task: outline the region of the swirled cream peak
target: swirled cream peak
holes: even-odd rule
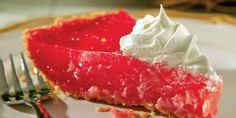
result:
[[[197,40],[196,36],[190,34],[186,27],[179,23],[173,22],[166,14],[162,6],[161,6],[159,15],[155,17],[148,15],[141,19],[137,20],[136,24],[133,28],[133,31],[129,34],[121,38],[120,43],[121,50],[127,55],[135,57],[141,60],[146,61],[150,63],[154,63],[160,61],[164,61],[170,66],[176,66],[181,65],[189,69],[193,69],[198,72],[202,72],[205,74],[210,74],[215,73],[210,64],[207,58],[201,54],[196,44]]]

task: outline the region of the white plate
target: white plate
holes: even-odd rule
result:
[[[197,20],[179,18],[175,20],[185,25],[193,33],[198,35],[199,41],[198,43],[201,50],[205,55],[208,55],[214,67],[219,74],[223,75],[224,79],[224,84],[223,93],[220,100],[219,107],[219,111],[216,117],[219,118],[229,118],[236,117],[235,109],[236,105],[236,26],[227,24],[215,24]],[[106,105],[89,102],[82,100],[76,100],[69,98],[64,99],[60,99],[57,101],[52,101],[44,102],[44,104],[48,110],[54,118],[93,118],[97,117],[106,118],[110,118],[113,116],[109,113],[99,113],[95,112],[95,108],[99,106],[108,106]],[[0,54],[2,58],[6,61],[8,56],[9,52],[16,53],[23,51],[22,38],[22,31],[16,30],[8,33],[0,34]],[[21,105],[14,107],[10,107],[0,103],[0,118],[35,118],[35,116],[30,108],[23,105]],[[9,68],[5,70],[9,72]]]

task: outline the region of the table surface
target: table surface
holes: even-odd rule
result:
[[[110,10],[114,10],[120,8],[124,8],[128,10],[147,9],[147,6],[142,3],[144,2],[135,2],[138,0],[36,0],[1,0],[0,5],[0,28],[16,22],[22,21],[31,18],[33,18],[45,16],[59,16],[77,13],[92,11]]]

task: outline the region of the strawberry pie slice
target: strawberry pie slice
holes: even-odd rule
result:
[[[222,80],[212,68],[207,58],[201,54],[196,44],[196,36],[190,34],[186,28],[182,24],[171,21],[166,15],[163,8],[161,8],[159,15],[155,17],[148,15],[136,22],[135,19],[122,10],[111,13],[98,13],[87,16],[76,17],[71,19],[65,20],[59,19],[53,26],[30,29],[25,32],[25,42],[27,51],[30,58],[35,65],[49,81],[66,93],[75,98],[81,97],[87,100],[99,100],[104,101],[110,104],[121,104],[125,106],[143,106],[153,111],[157,110],[169,116],[188,118],[212,118],[217,112],[217,105],[222,89]]]

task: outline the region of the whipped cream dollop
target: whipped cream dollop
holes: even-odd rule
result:
[[[204,74],[212,76],[216,76],[216,74],[209,62],[208,58],[201,54],[197,45],[197,36],[190,34],[186,27],[182,24],[173,22],[166,14],[162,6],[161,6],[159,15],[155,17],[148,15],[141,19],[137,20],[136,24],[133,28],[133,31],[129,34],[121,38],[120,43],[121,50],[127,55],[135,57],[141,60],[146,61],[150,63],[154,63],[162,61],[166,62],[170,66],[176,66],[181,65],[185,68],[193,70],[198,72],[202,72]]]

